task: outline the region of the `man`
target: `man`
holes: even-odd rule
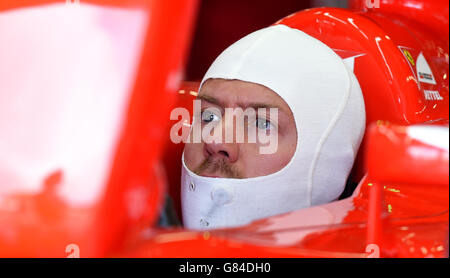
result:
[[[364,133],[365,125],[365,114],[363,97],[358,83],[353,73],[345,65],[341,58],[324,44],[300,31],[283,25],[275,25],[255,32],[238,41],[225,50],[214,62],[201,82],[198,98],[201,102],[201,112],[194,116],[190,137],[195,138],[197,130],[208,129],[201,141],[192,140],[186,144],[182,159],[181,199],[184,227],[192,229],[208,229],[241,226],[255,220],[312,206],[331,202],[337,199],[343,190]],[[244,142],[238,141],[238,129],[243,126],[247,128],[256,127],[258,140],[250,142],[251,131],[244,131]],[[252,118],[250,113],[238,120],[238,113],[229,115],[237,109],[245,110],[251,107],[256,114]],[[269,135],[269,142],[262,140],[261,134]],[[236,134],[227,138],[230,130]],[[262,148],[271,146],[269,151]],[[271,145],[273,139],[277,143]]]

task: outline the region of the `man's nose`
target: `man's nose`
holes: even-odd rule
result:
[[[222,134],[218,136],[214,134],[214,137],[222,137],[220,138],[214,138],[217,140],[212,140],[212,142],[205,142],[204,146],[207,153],[207,155],[227,160],[229,163],[233,163],[237,161],[239,156],[239,146],[236,142],[235,133],[233,122],[229,122],[222,120],[219,127],[222,129]],[[231,142],[227,141],[225,134],[232,134],[232,138]]]
[[[222,143],[213,142],[211,143],[205,143],[205,149],[208,155],[210,156],[219,158],[224,159],[231,163],[233,163],[237,161],[239,153],[239,148],[237,144],[235,143]]]

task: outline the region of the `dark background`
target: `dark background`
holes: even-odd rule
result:
[[[270,25],[282,18],[296,12],[307,8],[325,6],[341,7],[345,8],[347,5],[347,0],[235,0],[202,0],[199,8],[189,57],[185,76],[185,80],[194,81],[201,80],[210,65],[219,54],[230,45],[239,39],[252,32]]]

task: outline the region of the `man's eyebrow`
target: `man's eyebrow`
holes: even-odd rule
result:
[[[215,105],[223,107],[222,106],[222,102],[219,100],[211,96],[205,95],[198,95],[197,98],[199,100],[203,100],[210,103]]]
[[[253,102],[251,103],[239,103],[238,106],[243,108],[244,110],[249,107],[254,108],[252,109],[258,110],[258,108],[267,108],[265,109],[275,108],[284,113],[287,115],[290,115],[283,108],[279,106],[274,104],[262,103]],[[197,96],[197,99],[202,100],[203,100],[212,104],[225,108],[225,105],[219,100],[218,99],[211,96],[205,95],[201,95]]]
[[[254,109],[254,110],[258,111],[259,107],[260,108],[268,109],[266,110],[267,112],[265,113],[269,113],[269,109],[275,108],[279,112],[287,116],[290,114],[284,109],[280,106],[275,104],[261,103],[247,103],[245,104],[240,105],[241,108],[242,106],[244,110],[249,107]]]

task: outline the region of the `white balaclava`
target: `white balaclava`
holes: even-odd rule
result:
[[[295,153],[288,164],[279,171],[265,176],[243,179],[205,177],[197,175],[188,169],[185,163],[183,154],[182,161],[181,194],[183,221],[186,228],[198,230],[241,226],[255,220],[337,200],[342,192],[351,169],[365,130],[365,112],[363,96],[358,82],[352,71],[334,51],[318,40],[298,30],[282,25],[275,25],[254,32],[241,39],[226,49],[213,63],[202,80],[201,85],[210,78],[233,79],[264,85],[278,94],[289,106],[294,116],[297,130],[297,144]]]

